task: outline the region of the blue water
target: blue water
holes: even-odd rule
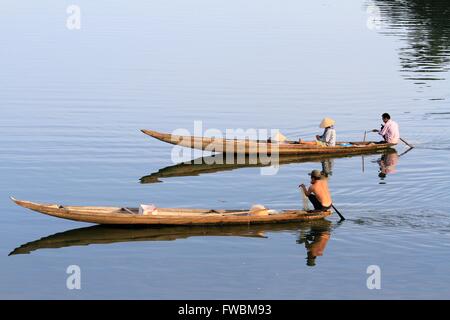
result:
[[[97,298],[294,299],[350,299],[449,298],[450,227],[449,182],[450,131],[448,23],[431,6],[422,12],[413,11],[415,0],[392,4],[386,1],[247,1],[159,1],[132,3],[124,1],[77,1],[82,13],[81,30],[68,30],[65,25],[67,4],[49,0],[34,3],[8,0],[3,5],[0,14],[1,43],[0,104],[0,231],[0,298],[93,299]],[[417,147],[400,157],[394,171],[380,179],[380,155],[334,159],[330,185],[335,204],[348,220],[340,224],[336,215],[327,218],[329,226],[319,230],[307,225],[282,228],[262,227],[262,237],[252,237],[233,229],[218,235],[194,234],[131,242],[133,231],[102,244],[78,245],[99,231],[83,232],[56,249],[39,242],[29,254],[8,255],[16,248],[39,239],[90,225],[40,215],[15,206],[8,197],[65,204],[135,206],[143,202],[165,207],[248,208],[257,202],[276,209],[303,207],[297,185],[308,182],[308,171],[321,168],[320,162],[292,163],[281,166],[277,175],[265,176],[255,167],[194,176],[163,178],[162,183],[140,184],[139,178],[174,164],[171,159],[171,146],[141,134],[141,128],[170,132],[178,128],[193,130],[194,120],[203,121],[204,128],[277,128],[290,138],[311,138],[319,132],[318,124],[324,116],[334,117],[339,140],[362,140],[365,130],[379,127],[382,112],[389,112],[400,125],[402,137]],[[318,236],[330,233],[323,255],[316,258],[314,266],[307,266],[307,248],[296,240],[303,234]],[[76,264],[82,269],[82,290],[66,289],[66,267]],[[372,264],[381,267],[381,290],[368,290],[366,268]],[[367,24],[373,14],[380,24],[376,29]],[[396,148],[400,156],[407,148],[401,143]],[[423,19],[428,19],[434,28],[424,28]],[[430,39],[430,47],[414,45]],[[371,132],[367,138],[379,139]],[[422,38],[414,38],[419,29]]]

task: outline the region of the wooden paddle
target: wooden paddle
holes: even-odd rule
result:
[[[404,140],[405,139],[400,138],[401,141],[411,148],[413,148],[415,147]]]
[[[344,217],[337,209],[332,203],[331,205],[332,207],[339,216],[341,220],[342,221],[346,220]]]

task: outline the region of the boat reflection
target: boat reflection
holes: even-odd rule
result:
[[[272,163],[258,159],[245,157],[232,157],[231,159],[225,158],[221,155],[217,155],[199,158],[189,161],[166,167],[139,179],[142,184],[149,184],[162,182],[160,179],[176,177],[197,176],[203,174],[215,173],[234,170],[242,168],[261,167],[266,167],[272,165],[282,165],[298,163],[319,162],[322,164],[323,172],[332,175],[333,159],[361,156],[361,155],[331,155],[309,156],[280,156],[276,162]],[[363,155],[379,154],[381,152],[370,152]],[[396,152],[395,149],[389,149],[384,152]]]
[[[104,226],[100,225],[74,229],[59,233],[54,234],[22,245],[12,251],[9,255],[28,254],[35,251],[43,249],[57,249],[75,246],[85,246],[99,244],[105,244],[154,241],[171,241],[193,237],[221,237],[225,236],[263,238],[266,239],[270,237],[270,233],[279,232],[300,233],[298,243],[304,244],[307,251],[308,261],[315,261],[313,255],[318,256],[322,255],[324,247],[326,243],[319,244],[319,239],[326,239],[318,233],[322,232],[326,232],[330,233],[332,223],[324,219],[322,220],[312,221],[297,223],[292,223],[257,225],[215,226],[194,226],[164,227],[136,227],[114,226]],[[312,265],[311,262],[307,265]]]

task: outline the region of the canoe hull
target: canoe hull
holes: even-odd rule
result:
[[[254,215],[249,215],[247,210],[221,210],[213,211],[206,209],[184,209],[158,208],[159,215],[143,215],[137,214],[137,209],[131,209],[135,214],[124,211],[118,207],[64,207],[54,204],[43,204],[13,199],[12,200],[18,205],[28,209],[59,218],[88,223],[111,225],[216,225],[262,224],[273,223],[296,222],[319,220],[331,215],[331,211],[318,212],[298,210],[287,210],[280,213],[262,216]]]
[[[219,153],[227,153],[251,155],[271,155],[275,154],[284,155],[317,155],[334,154],[339,155],[362,154],[370,152],[380,152],[392,148],[396,144],[377,144],[374,142],[351,142],[352,146],[345,146],[325,147],[313,145],[300,144],[292,142],[288,143],[268,143],[265,141],[230,139],[213,138],[175,135],[149,130],[142,129],[143,133],[159,140],[167,143],[184,147]]]

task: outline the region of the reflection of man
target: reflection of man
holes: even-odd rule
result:
[[[323,255],[324,251],[329,240],[331,235],[330,230],[331,222],[324,220],[318,225],[312,227],[309,233],[305,236],[301,234],[297,243],[301,244],[304,243],[307,251],[307,266],[316,266],[316,258]]]
[[[305,247],[307,250],[307,265],[310,266],[315,266],[315,260],[317,256],[322,256],[326,246],[330,238],[330,233],[328,232],[322,232],[315,235],[314,234],[314,239],[312,243],[308,243],[307,239],[305,243]]]
[[[322,166],[322,171],[323,175],[327,178],[332,175],[332,172],[334,163],[333,159],[326,159],[321,162]]]
[[[380,169],[379,177],[381,178],[385,178],[388,174],[396,173],[396,167],[398,163],[399,157],[399,156],[396,151],[392,153],[390,153],[382,155],[382,156],[378,162]]]

